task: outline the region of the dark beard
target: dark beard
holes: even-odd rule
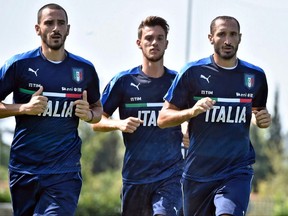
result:
[[[46,43],[47,47],[51,49],[52,50],[56,51],[60,50],[60,48],[64,45],[62,44],[52,46]]]
[[[52,50],[57,51],[63,47],[66,39],[66,35],[63,39],[63,42],[58,44],[52,45],[47,42],[48,41],[46,37],[42,37],[43,42],[47,45],[47,47],[51,49]]]
[[[153,62],[157,62],[163,59],[164,53],[158,57],[148,57],[144,52],[143,54],[148,61]]]
[[[225,55],[221,54],[220,49],[221,48],[215,49],[215,51],[221,58],[222,58],[226,60],[229,60],[235,57],[236,54],[238,49],[238,45],[237,47],[234,47],[234,52],[230,53],[231,54]]]

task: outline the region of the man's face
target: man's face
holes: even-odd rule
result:
[[[66,17],[64,11],[60,10],[45,8],[42,12],[41,22],[35,26],[36,31],[39,36],[41,37],[42,43],[44,45],[53,50],[58,50],[63,47],[67,36],[68,36],[69,32],[70,25],[68,25]]]
[[[236,54],[241,40],[241,35],[239,31],[237,23],[233,20],[224,20],[220,19],[215,21],[215,27],[213,33],[209,35],[209,39],[212,45],[213,43],[214,47],[214,51],[221,59],[225,60],[229,60],[235,58],[236,58]]]
[[[151,27],[145,26],[142,30],[142,35],[141,39],[138,39],[137,42],[138,47],[141,49],[144,56],[147,60],[152,62],[156,62],[162,59],[163,59],[164,54],[168,44],[168,42],[163,29],[161,26],[157,26]]]

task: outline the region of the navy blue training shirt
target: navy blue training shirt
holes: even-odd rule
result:
[[[22,54],[12,56],[0,70],[0,101],[4,100],[12,92],[14,103],[28,103],[35,92],[42,86],[44,89],[42,94],[48,98],[48,104],[47,108],[42,114],[36,115],[21,115],[15,116],[16,122],[16,126],[13,141],[11,146],[11,150],[9,168],[13,171],[31,174],[53,174],[80,171],[81,142],[77,130],[79,118],[75,116],[73,102],[78,99],[81,99],[83,91],[87,90],[89,104],[94,103],[100,99],[98,75],[92,63],[80,57],[67,52],[66,58],[61,63],[52,63],[43,56],[41,52],[41,47],[36,49]]]
[[[165,72],[163,76],[158,78],[153,78],[149,77],[143,73],[140,65],[130,70],[119,73],[110,81],[104,90],[102,97],[103,111],[111,116],[118,107],[120,119],[125,119],[129,117],[137,117],[144,121],[134,133],[123,133],[123,138],[126,149],[125,151],[122,174],[124,183],[139,184],[144,184],[158,181],[177,173],[181,174],[183,171],[183,161],[181,151],[182,134],[180,126],[164,129],[160,129],[157,124],[157,118],[162,107],[163,103],[163,98],[176,75],[176,72],[165,68]]]
[[[255,153],[249,137],[249,130],[252,113],[252,107],[266,107],[266,103],[268,91],[266,77],[262,69],[246,62],[238,59],[238,65],[232,69],[227,69],[219,67],[214,61],[212,56],[194,62],[188,63],[177,76],[171,87],[165,97],[166,100],[181,109],[191,108],[199,100],[204,97],[209,97],[217,101],[212,109],[189,120],[189,127],[190,145],[183,177],[189,179],[197,181],[210,181],[224,178],[234,173],[245,172],[254,172],[249,168],[255,161]]]

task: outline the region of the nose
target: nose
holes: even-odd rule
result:
[[[224,43],[226,45],[231,45],[231,42],[230,37],[226,37]]]
[[[231,42],[229,40],[225,40],[224,44],[227,45],[231,45]]]
[[[59,32],[59,25],[55,24],[53,30],[53,32]]]
[[[153,39],[152,41],[152,45],[156,46],[157,44],[158,46],[158,42],[157,39]]]

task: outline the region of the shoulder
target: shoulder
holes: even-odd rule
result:
[[[135,74],[139,74],[140,66],[132,68],[131,69],[119,72],[111,78],[109,82],[107,84],[104,91],[106,93],[112,90],[112,88],[116,88],[118,90],[123,89],[121,88],[125,85],[124,83]]]
[[[173,75],[176,75],[178,72],[174,70],[172,70],[166,67],[164,67],[166,73]]]
[[[195,61],[189,62],[183,66],[180,72],[180,74],[182,74],[191,69],[194,69],[195,68],[204,66],[209,65],[213,63],[210,55],[209,57],[203,58]]]
[[[139,74],[140,72],[140,66],[139,66],[126,70],[119,72],[111,79],[115,81],[116,81],[120,79],[120,78],[124,78],[128,77],[132,75]]]
[[[174,78],[174,76],[175,78],[178,73],[177,71],[169,69],[170,68],[164,67],[165,71],[165,76],[172,77]]]
[[[245,61],[238,59],[239,60],[239,64],[243,66],[259,72],[262,73],[264,73],[264,70],[261,68],[257,66],[246,61]]]
[[[26,52],[20,53],[13,56],[6,61],[6,66],[9,66],[18,61],[24,60],[26,59],[33,58],[37,57],[41,55],[40,52],[40,48],[37,48]]]
[[[77,61],[87,64],[93,67],[94,67],[93,63],[90,61],[78,55],[76,55],[66,51],[69,57],[74,60]]]

